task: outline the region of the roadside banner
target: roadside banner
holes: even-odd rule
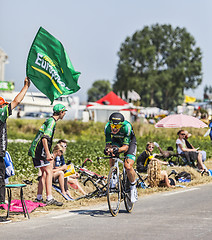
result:
[[[5,91],[10,91],[14,90],[14,82],[4,81],[0,81],[0,90]]]
[[[45,30],[41,26],[37,33],[30,49],[27,61],[26,70],[26,74],[37,88],[49,98],[52,104],[54,100],[63,95],[68,95],[77,92],[80,88],[78,84],[78,78],[81,73],[74,70],[74,68],[61,42]]]

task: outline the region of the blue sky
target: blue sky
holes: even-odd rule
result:
[[[87,97],[87,90],[91,87],[93,82],[100,79],[110,80],[112,84],[115,78],[118,59],[117,54],[121,44],[127,36],[131,36],[136,30],[142,30],[144,26],[158,23],[161,24],[170,24],[174,27],[185,27],[190,34],[196,39],[196,45],[201,48],[203,55],[203,81],[200,87],[194,91],[187,92],[189,95],[202,98],[203,90],[205,85],[212,85],[211,79],[212,71],[212,46],[211,42],[212,36],[212,29],[210,25],[212,21],[212,13],[211,15],[212,4],[211,0],[137,0],[74,0],[39,0],[35,1],[27,0],[0,0],[0,47],[9,55],[9,64],[6,65],[5,80],[15,81],[15,90],[19,91],[23,85],[23,81],[26,73],[26,61],[31,44],[40,26],[44,27],[48,31],[62,42],[76,70],[82,73],[79,79],[79,84],[81,88],[75,95],[80,97],[81,101],[86,101]],[[35,87],[30,87],[31,91],[35,91]]]

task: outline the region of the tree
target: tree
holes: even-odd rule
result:
[[[195,39],[187,32],[185,28],[178,28],[173,29],[171,25],[161,25],[157,24],[150,27],[146,26],[140,31],[136,31],[131,37],[127,37],[124,43],[122,43],[119,52],[118,51],[119,60],[116,73],[116,79],[113,86],[115,92],[120,91],[136,90],[141,96],[141,102],[143,106],[157,106],[164,109],[171,109],[178,104],[182,103],[185,89],[194,89],[202,83],[202,75],[201,71],[202,67],[201,61],[202,55],[200,48],[195,46]]]
[[[88,91],[87,93],[88,95],[88,101],[90,102],[94,102],[105,96],[107,94],[112,90],[111,84],[109,80],[98,80],[94,82],[92,86]]]
[[[204,88],[204,100],[208,100],[211,99],[212,93],[212,86],[207,86],[207,84]]]

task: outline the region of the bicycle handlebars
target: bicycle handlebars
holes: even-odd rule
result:
[[[117,158],[122,159],[120,158],[124,159],[125,157],[109,156],[105,156],[107,157],[97,157],[97,159],[98,163],[100,159],[115,159]]]

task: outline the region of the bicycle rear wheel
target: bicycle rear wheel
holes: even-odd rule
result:
[[[135,204],[131,202],[131,196],[130,187],[130,183],[127,177],[127,175],[125,171],[123,174],[123,179],[124,183],[123,181],[124,193],[124,201],[125,207],[128,213],[129,211],[129,213],[132,212],[134,205]]]
[[[117,169],[116,167],[112,167],[110,170],[108,177],[107,190],[107,199],[109,210],[112,216],[117,216],[117,215],[119,211],[121,199],[121,191],[120,176],[117,176]]]

